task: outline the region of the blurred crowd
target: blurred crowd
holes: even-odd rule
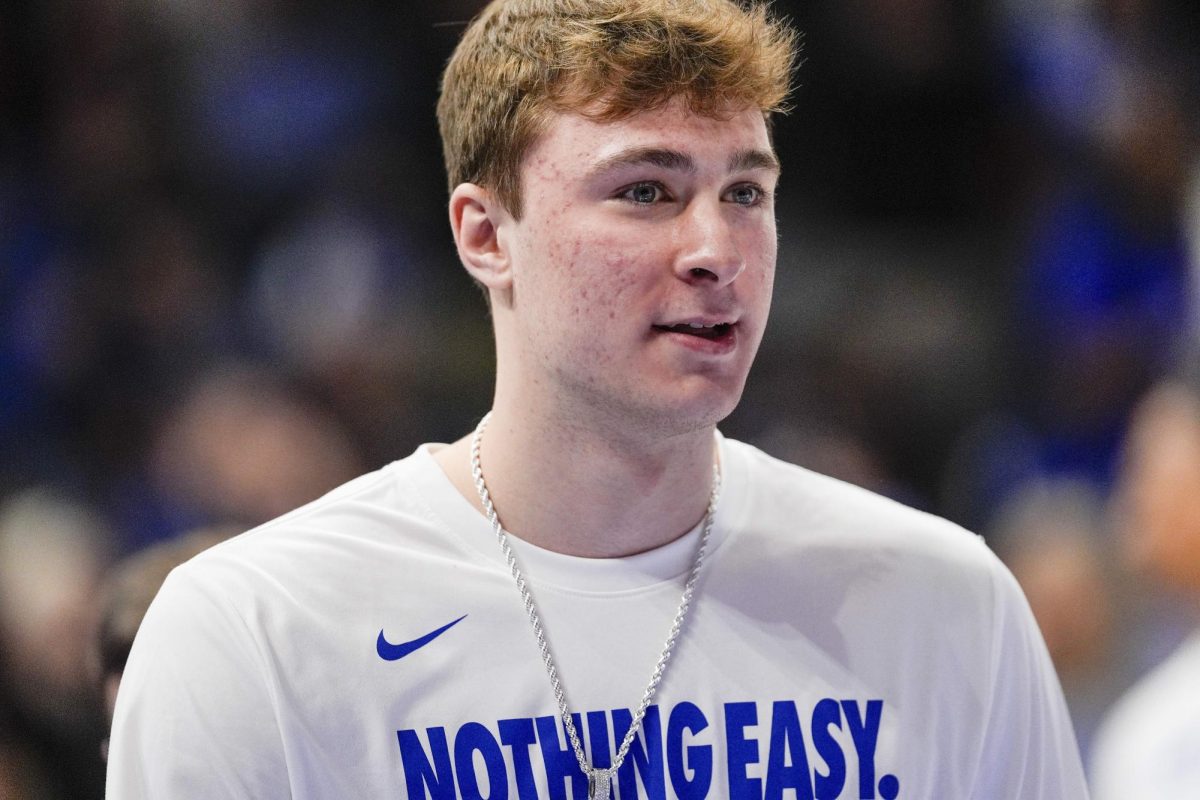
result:
[[[0,5],[0,529],[0,797],[102,797],[107,684],[162,571],[203,544],[263,522],[428,441],[453,441],[488,408],[493,360],[485,304],[457,263],[445,218],[446,190],[433,112],[439,70],[480,0],[222,0],[202,4],[159,0],[47,0]],[[794,111],[774,129],[784,171],[778,210],[782,242],[773,319],[741,407],[722,428],[775,454],[948,517],[984,535],[1023,583],[1063,681],[1085,757],[1116,698],[1177,647],[1200,613],[1200,545],[1155,546],[1150,533],[1200,529],[1200,442],[1200,425],[1169,399],[1200,388],[1186,376],[1200,344],[1200,6],[1189,0],[775,0],[805,36]]]

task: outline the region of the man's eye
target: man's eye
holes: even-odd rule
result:
[[[733,188],[730,192],[730,197],[731,201],[739,205],[750,206],[756,205],[763,200],[765,193],[760,187],[752,185],[741,185]]]
[[[653,183],[638,183],[628,188],[622,193],[622,197],[631,201],[636,204],[649,205],[663,199],[665,193],[660,185]]]

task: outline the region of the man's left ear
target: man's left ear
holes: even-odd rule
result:
[[[451,226],[460,259],[470,275],[489,290],[505,291],[511,288],[512,280],[511,259],[502,235],[505,225],[512,222],[512,217],[494,195],[484,187],[471,183],[463,183],[456,187],[450,196],[449,213]]]

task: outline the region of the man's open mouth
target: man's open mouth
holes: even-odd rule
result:
[[[706,325],[698,323],[682,323],[668,326],[660,325],[653,326],[657,331],[683,334],[711,340],[718,340],[727,336],[733,327],[733,323],[718,323],[711,325]]]

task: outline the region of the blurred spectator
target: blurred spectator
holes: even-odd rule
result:
[[[1125,554],[1130,564],[1146,573],[1155,584],[1184,595],[1200,620],[1200,475],[1200,375],[1193,373],[1186,382],[1172,381],[1159,385],[1142,403],[1135,414],[1127,446],[1117,506]],[[1095,800],[1137,797],[1141,800],[1173,800],[1193,796],[1200,785],[1200,633],[1199,629],[1123,698],[1106,720],[1098,738],[1092,771]]]
[[[24,756],[17,760],[17,779],[39,781],[71,798],[99,797],[103,770],[94,744],[104,724],[87,669],[96,590],[108,558],[108,535],[101,521],[87,508],[46,489],[32,489],[9,498],[0,509],[0,651],[3,655],[4,685],[13,707],[8,720],[0,719],[0,743],[5,726],[20,734],[24,743],[13,751]]]
[[[1076,480],[1032,483],[1012,495],[986,531],[987,538],[1021,584],[1042,633],[1060,679],[1085,760],[1100,719],[1128,679],[1130,668],[1116,644],[1129,635],[1121,611],[1124,599],[1111,567],[1102,497],[1088,484]]]
[[[153,446],[150,481],[168,519],[202,525],[224,520],[235,520],[247,527],[260,524],[312,500],[364,471],[359,454],[336,420],[298,392],[285,387],[265,371],[227,365],[203,377],[167,415]]]

